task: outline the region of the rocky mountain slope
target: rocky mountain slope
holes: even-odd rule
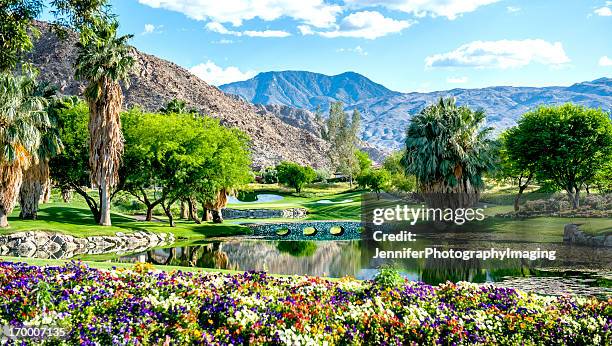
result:
[[[209,85],[180,66],[134,49],[134,53],[139,67],[131,76],[131,87],[124,91],[126,108],[137,104],[147,110],[156,111],[172,98],[185,99],[190,107],[196,108],[204,114],[220,119],[222,125],[239,128],[249,134],[252,140],[254,166],[260,167],[274,164],[282,160],[288,160],[318,167],[329,166],[329,161],[326,155],[328,144],[310,131],[286,123],[274,115],[238,98],[229,96],[214,86]],[[42,33],[31,55],[33,62],[40,70],[39,80],[49,81],[59,87],[62,94],[71,95],[81,95],[86,84],[74,79],[74,63],[77,54],[75,44],[77,38],[75,34],[70,34],[67,39],[61,41],[51,32],[48,23],[36,22]]]
[[[356,73],[346,73],[331,77],[308,72],[289,71],[261,73],[249,81],[231,83],[220,87],[224,91],[235,94],[244,99],[255,103],[288,105],[313,111],[319,107],[326,111],[330,101],[343,101],[349,110],[356,108],[362,112],[362,139],[369,143],[391,149],[399,148],[403,143],[405,129],[411,116],[419,112],[428,104],[435,102],[440,97],[452,96],[457,98],[458,103],[467,105],[475,109],[482,108],[487,112],[488,124],[498,129],[506,128],[515,124],[520,115],[543,104],[557,104],[572,102],[590,107],[601,108],[608,111],[612,109],[612,78],[602,78],[589,82],[578,83],[568,87],[492,87],[476,89],[456,89],[426,93],[398,93],[385,88]]]

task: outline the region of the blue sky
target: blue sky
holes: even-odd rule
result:
[[[504,85],[527,86],[565,85],[612,75],[612,1],[598,0],[270,0],[112,0],[114,11],[119,17],[122,32],[135,34],[131,43],[140,50],[174,62],[191,70],[209,83],[217,84],[249,78],[259,72],[275,70],[304,70],[332,75],[353,70],[396,91],[424,91]]]

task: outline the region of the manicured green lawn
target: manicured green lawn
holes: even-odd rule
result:
[[[15,210],[9,219],[9,228],[0,230],[0,233],[10,233],[18,231],[37,230],[60,231],[74,236],[107,235],[113,235],[117,232],[147,231],[161,233],[173,232],[177,239],[183,238],[192,240],[208,237],[236,235],[248,233],[248,228],[234,224],[219,224],[205,223],[200,225],[182,220],[176,220],[176,227],[172,228],[166,222],[151,222],[137,221],[132,217],[115,212],[111,213],[113,226],[107,227],[100,226],[95,223],[88,208],[76,203],[69,203],[52,202],[41,205],[37,220],[22,220],[18,219],[19,211]]]

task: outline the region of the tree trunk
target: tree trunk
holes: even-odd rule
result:
[[[519,211],[520,207],[520,201],[523,193],[526,187],[527,186],[519,186],[519,191],[514,200],[514,211],[517,212]]]
[[[6,212],[1,208],[0,209],[0,228],[5,228],[9,226]]]
[[[70,203],[71,201],[73,192],[72,189],[71,189],[67,187],[62,187],[61,190],[62,200],[63,198],[64,203]]]
[[[154,207],[148,204],[146,214],[145,221],[152,221],[152,215],[153,209]]]
[[[103,180],[101,185],[99,189],[100,193],[100,217],[99,224],[103,226],[111,226],[110,207],[110,197],[107,185],[106,186],[106,181]]]
[[[75,184],[71,184],[72,188],[80,195],[84,198],[93,216],[94,222],[98,223],[100,219],[100,212],[97,204],[95,199],[88,195],[86,191],[85,191],[79,186]]]
[[[21,210],[20,213],[20,218],[26,220],[35,220],[37,217],[37,213],[39,206],[39,202],[43,192],[43,186],[40,180],[39,171],[39,164],[33,164],[23,174],[23,181],[20,189],[19,200]]]
[[[182,199],[180,202],[180,219],[188,219],[188,214],[184,199],[183,201]]]
[[[575,191],[573,203],[573,208],[576,209],[580,206],[580,190],[577,188],[575,188]]]
[[[21,158],[13,163],[8,165],[0,162],[0,227],[4,228],[9,226],[7,218],[14,208],[21,187],[23,175],[23,161],[27,162],[26,158]]]
[[[222,214],[220,209],[218,210],[211,210],[212,214],[212,218],[214,223],[222,223],[223,221],[223,219]]]
[[[187,201],[188,202],[189,212],[189,220],[193,221],[197,224],[201,224],[201,222],[199,218],[198,219],[197,208],[197,202],[194,197],[190,197]]]
[[[117,186],[119,179],[118,171],[124,147],[123,136],[121,130],[120,112],[123,100],[122,90],[118,82],[105,78],[97,82],[100,91],[97,99],[89,99],[89,108],[90,114],[88,127],[90,136],[89,151],[89,161],[91,182],[100,189],[100,225],[111,225],[110,210],[110,192],[113,187]]]
[[[41,202],[44,204],[49,203],[51,197],[52,187],[51,181],[49,177],[49,173],[47,173],[47,178],[44,183],[43,186],[43,191],[41,197]],[[47,172],[49,172],[49,170],[48,163],[45,164]]]
[[[210,211],[205,207],[203,205],[203,209],[202,220],[205,222],[210,221],[211,219],[210,215]]]
[[[168,218],[169,224],[171,227],[175,227],[174,219],[171,210],[171,208],[172,204],[177,200],[173,200],[166,204],[162,201],[161,203],[162,209],[163,207],[164,212]]]

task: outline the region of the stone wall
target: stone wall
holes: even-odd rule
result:
[[[222,211],[223,219],[245,219],[254,218],[258,219],[275,218],[285,218],[294,219],[305,218],[307,214],[307,209],[303,208],[274,209],[240,209],[224,208]]]
[[[564,242],[574,244],[580,245],[595,246],[599,246],[612,247],[612,234],[595,236],[588,235],[579,229],[579,225],[575,224],[567,224],[564,228],[564,234],[563,238]]]
[[[43,231],[28,231],[4,235],[0,235],[0,256],[10,256],[49,259],[68,259],[80,255],[90,255],[114,253],[119,254],[138,253],[156,247],[172,244],[175,240],[173,234],[144,232],[140,231],[128,234],[117,232],[115,236],[92,236],[81,238],[59,233]]]
[[[345,240],[360,239],[362,226],[360,222],[346,221],[312,221],[308,222],[296,222],[259,224],[245,225],[253,229],[253,236],[258,236],[271,239],[286,240]],[[315,227],[316,233],[312,235],[304,235],[304,229],[308,227]],[[330,233],[331,227],[341,227],[342,233],[335,235]],[[289,232],[285,235],[280,235],[276,233],[281,230],[288,230]]]

